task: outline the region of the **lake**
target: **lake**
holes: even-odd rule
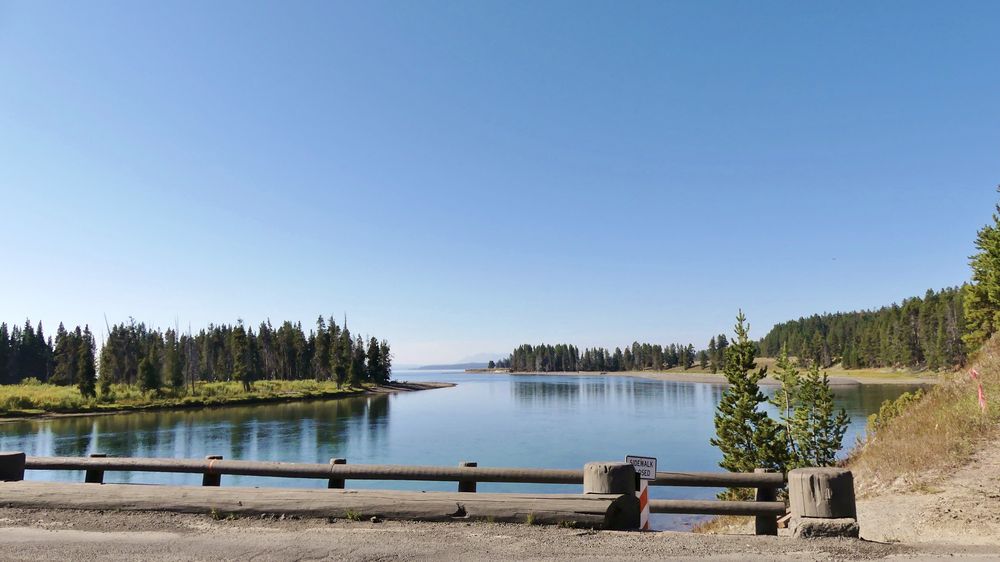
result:
[[[581,468],[587,461],[622,460],[628,454],[658,457],[659,471],[718,471],[719,452],[708,443],[714,434],[713,413],[725,386],[713,383],[661,381],[628,377],[465,374],[461,372],[397,371],[393,375],[399,380],[453,382],[455,387],[427,391],[323,401],[21,421],[0,424],[0,450],[21,450],[36,456],[85,456],[96,451],[112,456],[202,458],[213,453],[232,459],[327,463],[331,457],[345,457],[349,463],[456,465],[461,461],[477,461],[479,466]],[[915,387],[891,384],[835,387],[837,404],[848,411],[852,422],[844,441],[848,449],[863,432],[866,419],[881,403]],[[201,475],[138,473],[108,473],[104,481],[200,485]],[[223,476],[223,485],[325,487],[325,481]],[[347,481],[347,488],[385,488],[454,491],[456,483]],[[480,483],[478,491],[579,493],[579,486]],[[651,497],[711,499],[718,489],[651,487]],[[699,517],[653,515],[654,528],[686,529]],[[28,471],[27,479],[82,481],[83,473]]]

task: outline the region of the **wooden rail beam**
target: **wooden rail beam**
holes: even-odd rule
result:
[[[31,457],[27,457],[25,467],[32,470],[89,470],[184,473],[273,477],[329,479],[440,481],[455,481],[560,484],[583,484],[582,470],[479,467],[445,467],[427,466],[295,463],[251,461],[147,458]]]
[[[187,473],[273,477],[332,479],[495,482],[553,484],[583,484],[583,470],[483,467],[446,467],[428,466],[295,463],[260,461],[141,458],[33,457],[26,457],[25,468],[32,470],[89,470]],[[785,475],[780,473],[670,472],[657,472],[657,478],[649,483],[655,486],[723,487],[756,488],[760,487],[781,488],[785,486]]]
[[[292,515],[305,518],[366,519],[373,516],[396,520],[449,521],[478,520],[517,523],[554,524],[621,529],[618,505],[623,496],[589,494],[535,494],[431,492],[364,490],[177,486],[150,486],[127,484],[107,484],[100,486],[55,482],[22,481],[0,483],[0,495],[5,506],[20,508],[175,512],[238,518],[281,515]]]
[[[650,500],[649,504],[651,513],[688,514],[721,515],[756,516],[775,516],[784,515],[786,507],[784,502],[727,501],[715,500]]]

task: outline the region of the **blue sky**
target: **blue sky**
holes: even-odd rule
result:
[[[1000,45],[995,41],[1000,2],[836,2],[215,2],[0,2],[0,226],[3,240],[0,313],[4,321],[103,325],[133,316],[156,326],[290,319],[312,324],[317,314],[348,315],[351,328],[391,339],[398,363],[450,361],[539,341],[615,346],[637,341],[705,343],[710,335],[729,330],[738,307],[745,309],[759,338],[775,322],[819,312],[874,307],[966,280],[976,229],[989,219],[1000,178]]]

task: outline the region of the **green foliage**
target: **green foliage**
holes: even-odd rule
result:
[[[972,271],[972,282],[964,287],[964,309],[967,333],[962,337],[970,349],[976,349],[994,333],[1000,325],[1000,215],[1000,205],[996,205],[996,211],[992,216],[992,224],[985,225],[978,231],[975,244],[978,252],[969,258]]]
[[[766,400],[758,385],[759,381],[766,376],[766,368],[756,369],[756,348],[749,338],[749,328],[744,315],[740,310],[735,327],[736,340],[726,349],[724,373],[729,385],[722,395],[715,417],[716,436],[710,442],[721,450],[723,458],[719,465],[733,472],[751,472],[756,468],[770,468],[780,470],[785,466],[787,454],[778,426],[761,407]]]
[[[828,378],[815,364],[804,374],[800,373],[789,359],[787,348],[783,348],[778,359],[775,377],[781,384],[771,401],[779,411],[780,424],[771,419],[760,406],[766,399],[759,387],[759,381],[766,376],[766,368],[756,369],[756,346],[749,339],[749,327],[741,310],[735,328],[736,340],[727,346],[724,373],[729,384],[718,406],[715,418],[716,436],[710,442],[723,453],[722,467],[735,472],[750,472],[757,468],[771,468],[782,472],[799,467],[833,465],[849,421],[845,410],[836,410]],[[719,495],[728,499],[749,499],[749,491],[731,489]]]
[[[388,343],[384,340],[380,343],[375,337],[371,337],[368,344],[367,357],[368,380],[380,384],[384,384],[389,382],[391,369],[391,358],[389,355],[389,350]]]
[[[364,341],[359,335],[351,348],[351,358],[348,376],[350,386],[358,386],[361,382],[367,378],[368,372],[366,368],[366,357]]]
[[[949,368],[966,362],[966,345],[962,342],[966,322],[963,301],[967,301],[967,289],[952,288],[939,291],[928,290],[923,298],[910,298],[879,310],[816,315],[778,324],[761,340],[761,351],[764,356],[776,357],[784,346],[790,355],[798,357],[801,366],[816,363],[823,369],[839,362],[844,369],[901,367],[924,368],[936,370]]]
[[[83,397],[94,397],[96,394],[95,388],[96,380],[96,369],[93,337],[88,329],[84,331],[82,340],[77,349],[77,371],[75,375],[78,389]]]
[[[771,402],[780,410],[782,440],[786,447],[786,460],[784,470],[805,467],[832,466],[848,426],[849,419],[845,410],[836,410],[827,375],[821,375],[819,366],[814,364],[803,376],[793,365],[788,356],[787,349],[783,349],[777,362],[778,371],[775,376],[782,384]]]
[[[257,331],[244,325],[212,325],[196,334],[178,334],[176,330],[157,331],[133,320],[110,326],[102,347],[97,351],[89,328],[69,330],[60,324],[53,346],[45,337],[40,324],[35,327],[27,320],[23,327],[0,324],[0,384],[15,384],[31,377],[45,383],[79,386],[81,369],[95,365],[99,373],[96,382],[103,400],[107,403],[115,385],[135,386],[158,393],[165,382],[173,394],[192,390],[200,382],[238,380],[248,390],[259,380],[330,380],[332,376],[342,385],[353,368],[353,385],[389,381],[391,377],[391,356],[388,342],[380,340],[377,353],[359,337],[353,340],[346,326],[342,330],[331,317],[327,323],[321,317],[315,332],[305,333],[299,323],[284,322],[276,329],[268,322],[261,323]],[[89,381],[82,389],[89,394],[94,392]],[[374,367],[367,365],[373,358],[376,363]],[[140,370],[143,359],[148,364]]]
[[[155,393],[159,392],[160,382],[159,370],[155,363],[148,357],[142,359],[139,364],[139,369],[140,387],[143,392],[150,392]]]
[[[913,392],[907,392],[901,395],[894,400],[885,400],[881,405],[878,412],[867,417],[868,425],[867,423],[866,432],[870,439],[874,437],[880,429],[887,426],[892,420],[900,416],[909,406],[918,402],[924,397],[924,392],[921,388]]]
[[[184,357],[181,353],[179,341],[175,330],[167,330],[165,337],[166,364],[165,369],[170,387],[176,392],[183,388],[185,383],[184,376]]]
[[[242,322],[239,322],[236,328],[232,331],[231,336],[230,348],[232,355],[232,377],[242,383],[244,389],[248,391],[252,388],[253,376],[252,370],[250,366],[249,349],[247,334]]]
[[[679,367],[685,369],[691,368],[698,359],[698,354],[692,344],[677,344],[663,345],[634,342],[631,346],[616,349],[612,352],[603,347],[587,348],[581,353],[576,346],[568,344],[549,345],[545,344],[534,346],[527,344],[519,346],[509,356],[494,363],[494,368],[505,368],[521,372],[562,372],[585,371],[618,372],[622,371],[665,370]]]
[[[141,409],[151,407],[193,407],[320,398],[333,398],[346,396],[349,392],[338,387],[334,382],[309,380],[295,381],[257,381],[251,391],[246,391],[241,382],[198,382],[193,388],[178,392],[167,390],[156,394],[145,391],[136,385],[111,385],[97,397],[83,395],[77,387],[46,384],[33,379],[14,385],[0,385],[0,415],[28,415],[46,412],[70,413]]]

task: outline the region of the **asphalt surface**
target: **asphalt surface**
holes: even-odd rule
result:
[[[592,531],[553,527],[481,523],[436,523],[300,520],[274,515],[249,519],[217,520],[208,516],[138,512],[107,512],[0,508],[0,560],[152,560],[569,560],[648,560],[652,559],[779,560],[863,560],[1000,559],[996,546],[957,546],[953,544],[927,544],[911,545],[847,539],[798,540],[787,537],[724,536],[666,532],[642,533]]]

